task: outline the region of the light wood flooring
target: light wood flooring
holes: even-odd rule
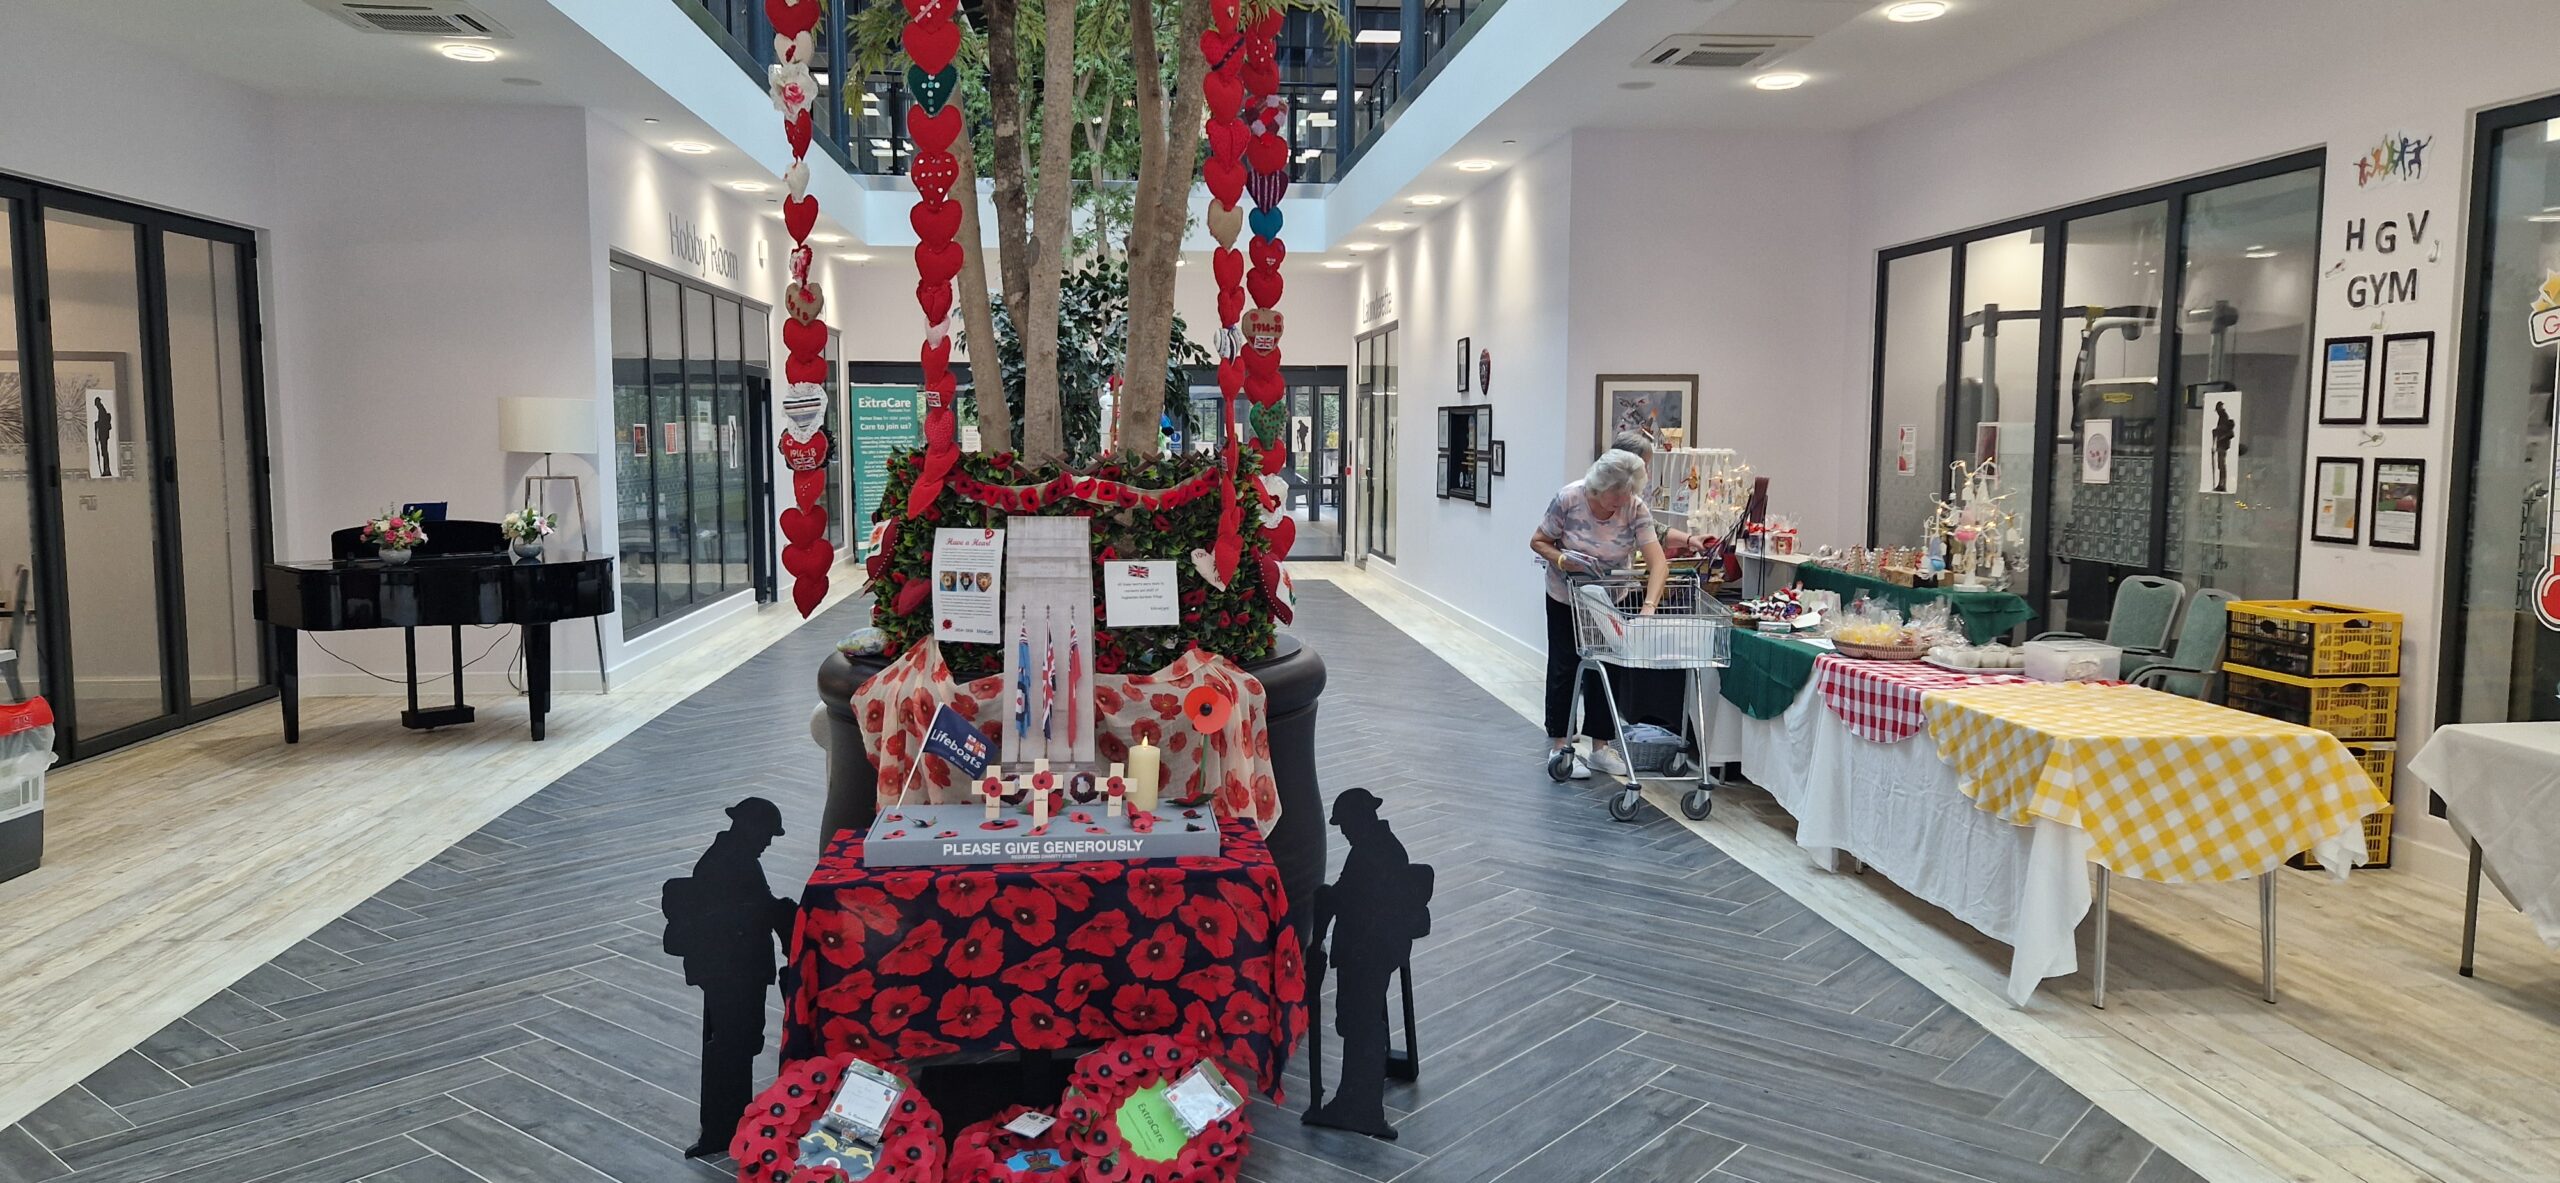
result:
[[[2462,901],[2459,885],[2432,881],[2403,868],[2357,873],[2343,886],[2317,874],[2286,872],[2281,884],[2279,1005],[2257,1000],[2257,899],[2253,886],[2180,887],[2116,880],[2108,1009],[2091,1008],[2088,974],[2049,981],[2026,1008],[2011,1008],[2000,991],[2009,951],[1877,876],[1820,872],[1793,842],[1791,820],[1764,795],[1747,788],[1723,793],[1709,822],[1683,824],[1874,950],[2192,1168],[2216,1180],[2560,1180],[2560,960],[2492,890],[2483,905],[2478,978],[2455,975]],[[1299,579],[1329,578],[1438,652],[1525,717],[1539,718],[1541,672],[1386,581],[1343,565],[1298,571]]]
[[[0,1125],[17,1120],[442,851],[803,623],[787,605],[768,605],[711,630],[677,658],[616,685],[611,695],[555,693],[545,742],[529,741],[523,700],[479,696],[477,723],[431,733],[403,729],[396,697],[305,698],[301,744],[285,745],[276,707],[267,704],[56,771],[48,783],[45,865],[0,887]],[[850,577],[839,580],[829,607],[860,590]],[[807,703],[816,703],[813,668]]]

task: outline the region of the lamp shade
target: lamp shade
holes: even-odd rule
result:
[[[509,397],[501,400],[501,443],[508,452],[595,454],[600,446],[595,405],[591,400],[533,397]]]

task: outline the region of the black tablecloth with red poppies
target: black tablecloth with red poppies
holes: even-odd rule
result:
[[[1304,1028],[1304,969],[1279,876],[1259,833],[1243,822],[1227,821],[1218,856],[1166,860],[1012,864],[999,866],[865,868],[860,831],[841,832],[822,857],[803,895],[782,1053],[786,1060],[847,1053],[892,1064],[963,1052],[1049,1051],[1130,1035],[1169,1034],[1252,1075],[1262,1092],[1278,1098],[1281,1072]]]

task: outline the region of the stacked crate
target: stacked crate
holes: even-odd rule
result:
[[[2251,713],[2328,731],[2336,736],[2372,777],[2386,804],[2383,810],[2364,819],[2368,866],[2388,867],[2400,683],[2398,666],[2402,626],[2401,614],[2311,601],[2236,601],[2229,604],[2229,637],[2224,664],[2226,705]],[[2317,867],[2308,854],[2296,856],[2291,866]]]

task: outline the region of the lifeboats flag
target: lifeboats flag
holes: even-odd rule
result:
[[[972,780],[982,776],[990,755],[989,743],[977,727],[950,706],[939,707],[924,737],[923,751],[941,757]]]

